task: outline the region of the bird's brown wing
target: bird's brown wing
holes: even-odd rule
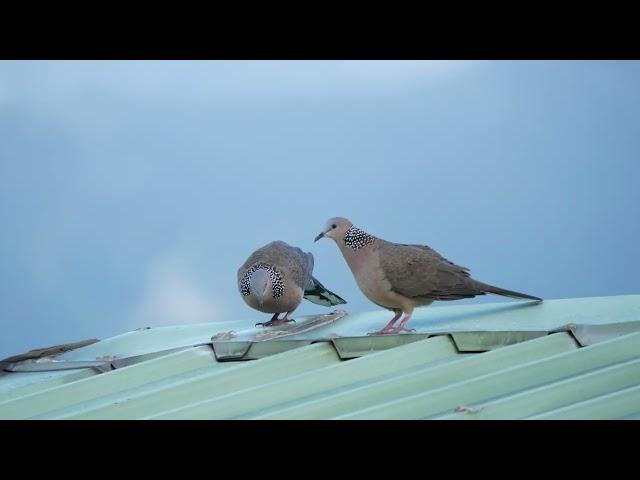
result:
[[[286,245],[289,249],[290,254],[288,257],[288,267],[293,279],[297,285],[304,290],[311,283],[314,264],[314,260],[313,255],[309,252],[305,252],[299,248]]]
[[[394,292],[409,297],[429,298],[435,300],[454,300],[476,296],[483,293],[477,287],[474,280],[470,278],[467,268],[454,264],[426,245],[411,245],[399,244],[383,241],[379,246],[381,267]]]

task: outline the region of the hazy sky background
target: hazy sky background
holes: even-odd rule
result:
[[[246,319],[248,327],[268,317],[247,308],[236,289],[236,270],[254,249],[278,238],[315,254],[315,276],[348,301],[348,311],[377,310],[360,292],[337,248],[331,241],[312,242],[330,216],[346,216],[363,229],[388,240],[428,244],[453,261],[468,267],[478,280],[550,299],[640,293],[640,155],[640,62],[333,62],[133,62],[1,62],[0,76],[0,358],[34,348],[95,337],[104,338],[145,326]],[[305,301],[296,315],[328,311]],[[501,297],[487,296],[456,303],[502,302]]]

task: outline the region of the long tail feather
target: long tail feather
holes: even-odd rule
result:
[[[476,281],[477,287],[483,291],[483,292],[495,294],[508,297],[515,298],[534,300],[540,302],[544,300],[538,297],[514,291],[504,289]]]

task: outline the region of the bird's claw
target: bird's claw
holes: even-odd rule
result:
[[[386,330],[378,330],[380,331],[376,331],[367,333],[368,336],[384,335],[388,335],[393,333],[395,333],[389,330],[385,331]]]
[[[275,326],[285,324],[291,322],[295,323],[297,322],[293,319],[281,319],[277,320],[273,320],[265,322],[256,323],[255,326],[256,327],[260,326],[265,327]]]
[[[387,330],[383,329],[378,331],[372,332],[367,333],[368,336],[380,335],[384,335],[397,334],[403,332],[411,333],[416,331],[417,330],[412,328],[410,329],[406,328],[402,327],[403,328],[392,328]]]
[[[408,333],[414,332],[417,330],[413,328],[399,328],[401,329],[394,330],[393,333],[407,332]]]

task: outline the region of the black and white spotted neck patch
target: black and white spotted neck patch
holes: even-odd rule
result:
[[[254,273],[259,270],[262,269],[266,270],[271,281],[272,287],[272,298],[278,298],[282,296],[284,292],[284,283],[279,272],[278,272],[270,265],[262,263],[257,263],[252,266],[245,274],[241,281],[240,289],[243,296],[248,296],[251,292],[250,285],[251,287],[251,279]]]
[[[375,237],[356,227],[352,226],[345,234],[343,240],[346,246],[352,249],[356,250],[364,247],[374,242],[375,241]]]

